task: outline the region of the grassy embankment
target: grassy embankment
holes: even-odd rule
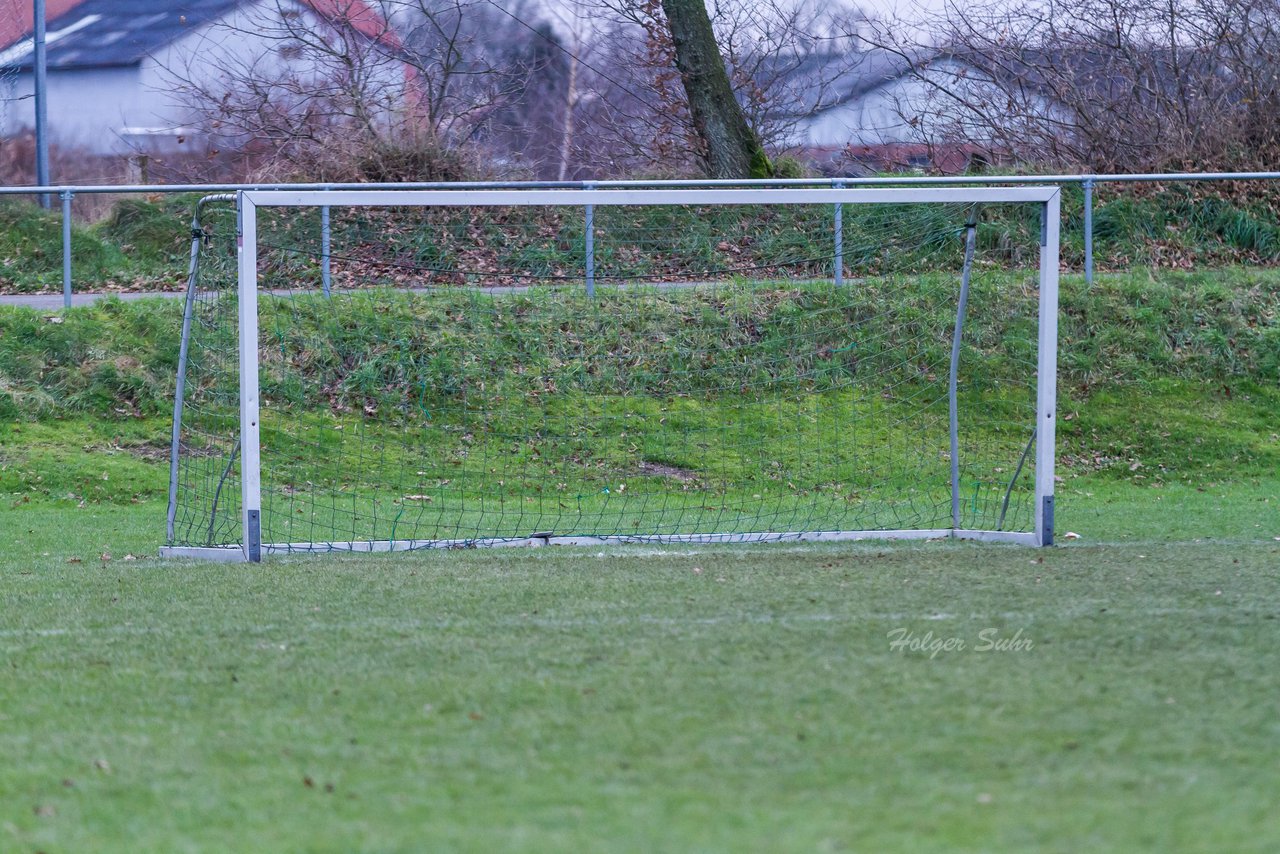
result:
[[[1207,186],[1101,187],[1096,194],[1094,217],[1095,261],[1098,271],[1122,272],[1145,266],[1179,269],[1276,264],[1280,259],[1280,228],[1277,224],[1277,203],[1267,185],[1232,184]],[[73,278],[79,291],[174,289],[180,287],[185,276],[191,215],[197,195],[175,195],[154,198],[128,197],[115,204],[110,215],[94,224],[77,223],[73,229]],[[61,221],[58,212],[45,212],[26,202],[0,200],[0,293],[57,292],[61,290]],[[1062,258],[1067,269],[1079,270],[1083,260],[1083,197],[1078,187],[1063,188]],[[819,258],[829,254],[827,227],[797,230],[777,244],[798,257]],[[540,250],[547,265],[573,269],[580,264],[581,217],[563,233],[570,240]],[[699,221],[648,224],[664,228],[658,244],[700,239]],[[300,216],[291,238],[312,252],[320,230],[315,215]],[[362,219],[334,212],[335,246],[340,253],[345,238],[362,233]],[[415,249],[412,260],[428,264],[437,258],[429,234]],[[601,236],[596,249],[606,266],[614,244]],[[986,212],[983,232],[997,238],[1002,226]],[[388,235],[380,222],[366,232],[379,241]],[[630,236],[643,243],[649,236],[642,221]],[[505,265],[528,263],[529,257],[501,258]],[[608,211],[600,211],[597,223],[611,229]],[[850,209],[845,220],[854,229],[860,213]]]
[[[1280,407],[1280,276],[1270,271],[1233,269],[1214,272],[1108,275],[1090,291],[1068,276],[1063,294],[1059,433],[1062,525],[1117,537],[1147,511],[1110,508],[1121,494],[1141,505],[1230,484],[1256,497],[1259,513],[1275,489],[1280,453],[1276,412]],[[9,309],[0,315],[0,482],[9,507],[152,503],[165,495],[167,442],[180,307],[176,301],[109,302],[61,315]],[[517,362],[555,366],[561,341],[523,322],[471,327],[423,321],[416,351],[433,352],[434,335],[467,336],[467,347],[443,349],[487,354],[484,360],[434,366],[460,384],[508,374]],[[317,344],[305,368],[313,385],[330,391],[306,407],[321,420],[349,417],[395,373],[397,345],[373,352],[359,370],[347,371],[341,353]],[[631,378],[646,364],[661,378],[678,355],[642,323],[610,327],[616,339],[599,341],[589,360],[607,365],[612,354],[625,352]],[[779,397],[762,419],[777,430],[777,456],[786,470],[803,470],[805,451],[787,433],[790,403]],[[979,314],[970,331],[977,359],[997,381],[1022,367],[1003,358],[1004,338],[985,339]],[[724,310],[706,321],[726,328],[716,335],[739,333],[749,327],[788,329],[785,317],[738,316]],[[805,446],[839,448],[846,422],[810,418]],[[878,336],[862,328],[865,338],[910,337],[894,323],[920,323],[918,312],[877,313]],[[265,396],[285,398],[294,378],[283,367],[267,364]],[[1035,295],[1004,288],[1002,310],[1028,317]],[[679,448],[682,442],[654,420],[640,444]],[[1161,512],[1152,516],[1161,531],[1195,533],[1194,521]],[[619,475],[638,476],[604,448],[604,483]],[[1256,513],[1232,528],[1235,536],[1258,534]],[[533,464],[552,468],[557,461],[544,456],[570,446],[550,443]],[[406,297],[426,317],[441,305]],[[383,319],[370,315],[366,323],[349,318],[345,328],[373,327]],[[791,301],[777,300],[772,310],[788,312]],[[594,402],[621,413],[625,403]],[[983,286],[1002,290],[998,274]],[[515,423],[494,432],[520,434]]]

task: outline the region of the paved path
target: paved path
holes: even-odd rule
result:
[[[39,310],[57,310],[63,308],[63,296],[59,294],[22,294],[0,295],[0,306],[17,306],[33,308]],[[150,298],[180,298],[184,296],[183,292],[131,292],[125,293],[112,292],[108,293],[72,293],[72,306],[90,305],[101,299],[111,296],[116,296],[124,301],[134,301]]]
[[[72,306],[87,306],[109,296],[116,296],[123,301],[129,302],[152,298],[179,299],[185,297],[185,291],[72,293]],[[614,283],[606,279],[598,282],[597,287],[601,290],[611,289],[646,288],[662,291],[721,286],[731,283],[722,281]],[[22,306],[44,311],[62,309],[64,297],[60,294],[20,294],[0,295],[0,306]],[[479,292],[492,295],[525,293],[541,286],[495,286],[474,288]],[[450,288],[443,288],[399,288],[398,290],[415,293],[428,293]],[[295,291],[272,289],[262,292],[272,296],[289,296]],[[845,277],[845,283],[861,281]],[[561,283],[556,287],[575,287]],[[809,282],[816,280],[804,279],[796,281]],[[338,289],[334,289],[333,294],[343,293]],[[784,284],[781,280],[771,284]]]

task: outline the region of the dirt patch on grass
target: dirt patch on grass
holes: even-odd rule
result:
[[[149,441],[125,443],[114,443],[103,446],[87,446],[83,449],[90,452],[126,453],[142,461],[150,463],[168,463],[170,459],[170,443],[166,440],[153,440]],[[182,457],[189,459],[223,456],[222,449],[215,447],[205,447],[197,448],[184,444],[181,450]]]
[[[669,465],[668,464],[642,461],[639,468],[640,473],[647,476],[654,476],[669,477],[682,482],[691,482],[696,480],[698,476],[696,472],[691,470]]]

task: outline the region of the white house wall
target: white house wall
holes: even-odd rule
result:
[[[907,86],[897,83],[828,109],[801,123],[797,128],[797,144],[808,147],[825,148],[849,145],[874,145],[913,141],[917,135],[899,112],[900,101]]]
[[[789,141],[794,145],[816,148],[934,143],[944,141],[962,141],[982,144],[990,142],[989,122],[978,118],[969,104],[976,104],[987,110],[1000,110],[999,104],[1007,98],[992,84],[975,74],[972,68],[958,63],[944,62],[931,66],[921,73],[901,76],[867,92],[798,122]],[[1052,110],[1044,100],[1031,98],[1031,103],[1018,109],[1031,113],[1062,119],[1061,110]]]
[[[137,67],[51,71],[48,77],[49,138],[51,143],[62,147],[77,148],[97,154],[117,153],[121,150],[115,130],[150,115],[152,98],[139,86],[140,75]],[[15,75],[13,90],[16,100],[8,101],[0,132],[7,136],[34,125],[34,81],[31,72]]]
[[[279,52],[280,43],[263,24],[263,15],[275,15],[275,0],[265,0],[237,9],[217,23],[194,30],[134,67],[50,70],[48,74],[49,135],[52,143],[98,155],[126,155],[143,151],[173,152],[197,147],[202,141],[190,131],[194,113],[184,98],[175,93],[175,78],[179,77],[209,89],[223,89],[220,68],[254,69],[266,78],[289,70],[304,77],[316,67],[299,67],[300,60],[285,60]],[[9,135],[34,126],[33,75],[28,72],[0,81],[0,115],[0,134]],[[404,83],[403,66],[390,64],[377,72],[402,98]],[[295,3],[296,10],[313,18],[303,6]]]

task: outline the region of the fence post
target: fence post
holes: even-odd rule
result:
[[[843,286],[843,203],[837,202],[834,207],[834,283],[837,288]],[[844,185],[842,181],[835,181],[832,187],[836,189],[843,189]]]
[[[326,298],[331,297],[331,240],[330,209],[328,205],[323,205],[320,210],[321,220],[321,271],[323,292]]]
[[[594,236],[594,205],[588,203],[585,207],[584,225],[585,237],[584,245],[585,257],[585,269],[586,291],[589,298],[595,298],[595,259]],[[594,185],[589,182],[584,186],[587,191],[593,190]]]
[[[33,0],[31,6],[33,14],[33,63],[34,111],[36,154],[36,184],[47,187],[50,183],[48,125],[47,44],[46,27],[47,17],[46,0]],[[38,201],[41,208],[49,210],[51,200],[49,194],[39,194]]]
[[[1087,287],[1091,287],[1094,279],[1093,258],[1093,191],[1094,183],[1092,178],[1086,178],[1083,183],[1084,203],[1084,274]]]
[[[64,308],[70,308],[72,304],[72,259],[71,236],[71,207],[74,194],[71,190],[62,190],[59,195],[62,202],[62,276]]]

